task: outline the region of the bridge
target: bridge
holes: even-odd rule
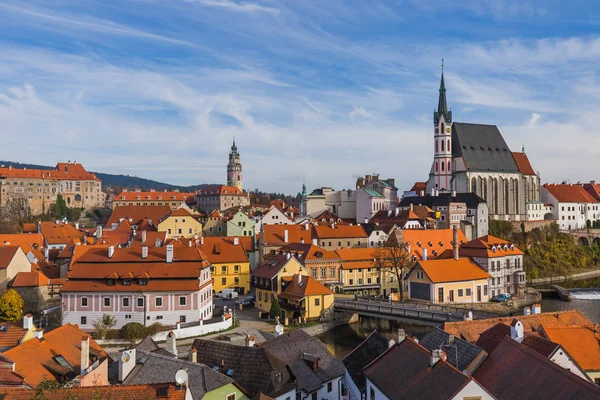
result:
[[[589,232],[586,228],[581,230],[561,230],[560,233],[565,233],[572,237],[575,242],[580,245],[591,246],[595,244],[600,245],[600,229],[589,229]]]
[[[382,300],[370,298],[360,298],[358,299],[335,299],[334,308],[335,312],[340,312],[355,313],[364,316],[435,326],[441,326],[444,322],[459,321],[463,321],[466,315],[471,311],[474,319],[495,318],[505,316],[505,314],[465,308],[442,305],[438,305],[420,302],[404,301],[403,302]]]

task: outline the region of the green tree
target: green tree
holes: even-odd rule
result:
[[[24,302],[22,298],[14,289],[11,289],[6,292],[0,297],[0,320],[12,322],[17,321],[21,319],[24,306]]]
[[[107,332],[113,328],[116,324],[116,319],[109,314],[103,314],[103,316],[97,320],[92,323],[97,334],[101,339],[105,338]]]
[[[588,219],[586,222],[587,233],[589,234],[590,232],[591,226],[592,228],[592,224],[591,220]]]
[[[65,201],[62,195],[58,194],[55,202],[52,207],[52,212],[55,218],[58,219],[62,219],[68,216],[69,210]]]
[[[147,330],[145,326],[140,323],[135,322],[131,322],[124,325],[121,329],[121,336],[125,339],[129,340],[133,344],[136,340],[144,338],[146,336]]]
[[[269,315],[273,318],[281,317],[282,313],[280,305],[277,297],[275,295],[272,304],[271,302],[271,307],[269,313]]]

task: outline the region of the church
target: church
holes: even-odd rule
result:
[[[534,171],[524,151],[520,152],[511,152],[497,126],[478,124],[453,122],[452,112],[447,105],[444,77],[442,69],[438,106],[433,116],[434,128],[434,151],[433,162],[426,186],[427,194],[448,192],[465,193],[475,193],[486,201],[488,205],[490,219],[514,221],[527,221],[528,210],[540,206],[540,178]]]

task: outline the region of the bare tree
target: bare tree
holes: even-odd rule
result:
[[[377,249],[375,253],[376,266],[380,271],[387,272],[396,278],[401,302],[404,298],[404,287],[403,283],[408,273],[414,264],[411,254],[408,252],[407,247],[403,239],[399,238],[396,234],[392,233],[383,247]]]

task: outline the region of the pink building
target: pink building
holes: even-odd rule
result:
[[[212,279],[210,271],[210,263],[206,255],[196,247],[187,248],[168,245],[164,247],[154,247],[116,248],[112,246],[76,246],[67,278],[61,290],[63,313],[63,324],[72,323],[87,331],[93,331],[93,323],[105,314],[110,314],[116,318],[115,330],[130,322],[137,322],[148,326],[154,323],[173,325],[178,322],[185,323],[211,318],[213,313],[212,292]]]

